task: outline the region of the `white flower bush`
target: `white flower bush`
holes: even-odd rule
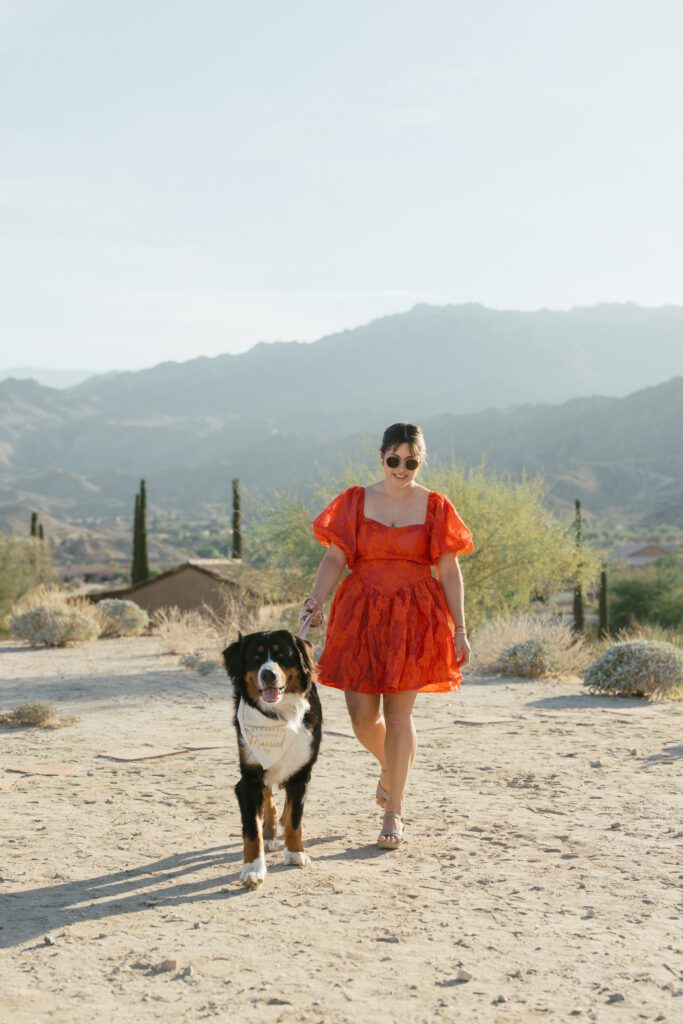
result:
[[[100,625],[94,613],[80,608],[54,602],[32,608],[22,613],[14,615],[11,625],[12,634],[19,639],[26,640],[31,646],[51,646],[58,647],[73,646],[91,641],[97,638],[100,632]]]
[[[633,640],[612,645],[589,667],[584,676],[584,686],[593,693],[634,697],[643,697],[654,700],[683,699],[683,651],[670,643],[662,641]]]
[[[101,632],[101,637],[132,637],[141,635],[147,628],[149,624],[149,617],[146,611],[138,606],[135,602],[117,599],[104,599],[96,604],[96,613],[102,625]]]
[[[547,640],[539,638],[531,638],[524,641],[506,646],[500,654],[495,666],[496,671],[506,675],[511,675],[526,678],[538,678],[556,673],[558,667],[557,660],[550,644]]]

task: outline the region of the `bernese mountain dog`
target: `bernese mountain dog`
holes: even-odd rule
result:
[[[303,867],[311,861],[303,848],[302,821],[304,800],[312,769],[318,756],[322,733],[322,711],[314,680],[315,668],[310,643],[286,630],[272,630],[242,636],[223,651],[225,667],[233,686],[234,710],[233,721],[237,735],[241,777],[235,789],[241,812],[244,852],[240,881],[249,888],[257,888],[267,875],[265,852],[277,849],[278,816],[273,797],[274,786],[283,787],[286,794],[285,807],[280,820],[284,825],[283,864]]]

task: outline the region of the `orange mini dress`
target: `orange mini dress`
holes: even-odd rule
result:
[[[365,516],[365,487],[354,485],[337,496],[313,521],[313,532],[322,545],[336,544],[345,554],[350,572],[341,582],[332,601],[324,648],[319,663],[319,682],[335,688],[374,695],[404,691],[443,692],[459,689],[462,676],[456,659],[453,638],[454,625],[440,581],[433,576],[431,567],[447,552],[458,555],[473,551],[472,535],[447,497],[437,492],[429,492],[425,523],[393,528]]]

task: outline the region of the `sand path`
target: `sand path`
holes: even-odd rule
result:
[[[373,801],[376,773],[351,734],[341,694],[321,687],[327,734],[306,805],[305,832],[313,864],[306,870],[282,867],[280,854],[269,854],[269,877],[260,891],[248,892],[239,887],[240,823],[232,788],[237,777],[227,682],[221,674],[203,678],[184,671],[149,638],[97,642],[75,650],[38,651],[0,641],[0,711],[26,700],[50,700],[80,721],[59,731],[0,729],[0,950],[0,1018],[13,1024],[222,1020],[324,1022],[431,1021],[671,1021],[683,1019],[683,881],[682,706],[585,697],[576,679],[543,684],[468,676],[459,695],[424,695],[415,706],[420,747],[408,802],[407,843],[401,851],[385,853],[373,846],[381,819]],[[105,752],[213,744],[225,745],[156,760],[123,763],[97,757]],[[8,768],[68,764],[74,775],[13,775]]]

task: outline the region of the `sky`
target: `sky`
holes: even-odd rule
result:
[[[105,371],[247,350],[259,340],[310,340],[417,304],[479,302],[498,309],[564,308],[630,300],[648,306],[683,302],[683,133],[679,130],[683,101],[683,6],[679,0],[466,0],[314,0],[247,4],[240,0],[0,0],[0,368],[27,366]]]

